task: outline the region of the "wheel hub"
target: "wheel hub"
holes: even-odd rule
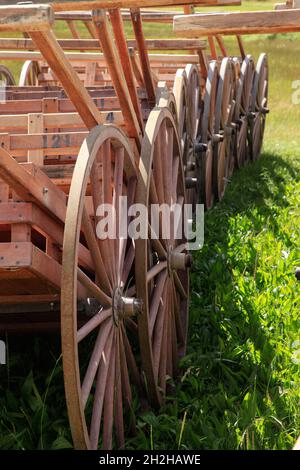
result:
[[[113,319],[117,327],[120,320],[125,319],[123,318],[135,316],[140,313],[141,313],[142,309],[142,301],[136,298],[132,297],[127,297],[123,295],[123,290],[118,286],[114,291],[112,301],[112,307]]]
[[[185,270],[191,267],[192,263],[192,256],[188,253],[181,253],[174,251],[176,250],[169,249],[168,254],[167,260],[168,262],[168,272],[170,277],[173,271],[181,270]]]

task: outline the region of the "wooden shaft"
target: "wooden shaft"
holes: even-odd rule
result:
[[[133,71],[136,80],[139,86],[140,87],[145,89],[145,86],[143,76],[138,62],[136,58],[136,54],[134,48],[130,47],[129,49],[129,53]]]
[[[236,36],[238,43],[238,44],[240,51],[241,56],[243,60],[245,59],[246,55],[242,39],[240,35],[238,35]]]
[[[44,5],[20,5],[18,6],[0,6],[0,31],[16,31],[20,32],[41,31],[49,30],[54,20],[54,13],[50,6]]]
[[[134,31],[137,44],[144,81],[148,98],[150,104],[154,105],[156,99],[154,86],[149,59],[147,52],[147,47],[146,45],[142,27],[142,23],[140,11],[139,9],[133,8],[131,12],[132,23]]]
[[[198,52],[199,62],[200,66],[201,74],[204,80],[208,79],[207,78],[208,72],[208,63],[206,54],[203,50],[199,50]]]
[[[300,9],[298,10],[264,11],[252,12],[240,12],[203,14],[199,14],[183,16],[175,16],[173,26],[175,33],[187,37],[195,37],[220,34],[225,35],[259,34],[268,33],[274,33],[300,31]]]
[[[120,59],[127,85],[134,109],[141,129],[144,129],[143,119],[142,117],[140,104],[138,98],[136,85],[129,54],[121,14],[119,9],[114,9],[109,11],[110,18]]]
[[[216,39],[223,57],[227,57],[228,56],[225,45],[221,36],[220,35],[216,35]]]
[[[60,47],[52,31],[50,30],[46,32],[30,32],[31,37],[49,65],[62,84],[66,92],[82,119],[88,129],[90,129],[102,123],[101,115],[89,94],[87,90],[85,89],[78,76],[66,58],[63,51]]]
[[[141,132],[140,128],[127,85],[118,53],[115,47],[114,41],[109,28],[107,16],[105,10],[93,10],[93,20],[98,38],[105,56],[110,75],[117,95],[119,99],[120,104],[129,135],[134,138],[139,146],[141,142]]]
[[[217,60],[217,53],[214,41],[214,37],[210,35],[208,35],[208,41],[211,53],[211,57],[213,60]]]

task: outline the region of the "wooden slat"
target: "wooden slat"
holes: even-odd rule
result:
[[[188,37],[195,37],[220,34],[227,35],[231,35],[273,33],[300,31],[300,10],[284,10],[280,11],[239,12],[203,14],[188,15],[184,17],[174,17],[174,30],[176,34]]]
[[[86,128],[80,116],[76,113],[52,113],[50,114],[43,114],[44,128],[50,129],[57,128],[62,129],[69,128],[67,129],[76,128]],[[13,132],[13,130],[23,130],[27,129],[28,114],[20,114],[18,115],[0,115],[0,133],[7,132]],[[119,111],[114,111],[113,113],[101,112],[104,121],[109,121],[113,118],[113,122],[118,125],[123,126],[123,122],[122,113]],[[30,114],[30,116],[35,116],[35,114]],[[38,117],[41,114],[37,113]]]
[[[197,55],[193,54],[165,54],[149,54],[149,60],[151,65],[158,63],[172,63],[176,64],[176,62],[189,63],[189,62],[196,63],[197,61]],[[106,57],[102,54],[88,53],[65,53],[65,58],[69,60],[72,65],[76,65],[76,61],[79,65],[83,66],[85,62],[97,62],[97,65],[107,67]],[[44,59],[41,53],[34,51],[0,51],[0,59],[5,60],[34,60],[39,61]]]
[[[53,10],[48,5],[29,5],[9,6],[0,6],[0,31],[15,31],[24,32],[49,30],[54,20]]]
[[[0,134],[0,140],[2,148],[6,148],[6,142],[8,142],[7,150],[14,153],[14,150],[33,151],[45,149],[48,155],[55,154],[70,154],[73,150],[77,151],[88,134],[87,130],[86,132],[58,133],[12,134],[8,134],[8,140],[5,134]]]

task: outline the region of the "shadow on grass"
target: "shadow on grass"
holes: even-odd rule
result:
[[[299,180],[299,162],[266,152],[261,159],[236,173],[228,187],[223,201],[215,206],[205,217],[205,246],[195,257],[191,286],[192,290],[190,316],[190,342],[187,356],[182,363],[188,371],[179,391],[183,398],[182,405],[189,415],[189,423],[186,427],[185,440],[189,448],[218,449],[289,448],[296,437],[290,403],[280,391],[280,382],[273,367],[276,357],[274,338],[284,326],[284,321],[271,322],[272,314],[268,320],[268,310],[255,301],[254,297],[274,288],[257,271],[260,255],[255,244],[256,235],[266,232],[283,241],[285,246],[292,246],[291,235],[278,224],[278,214],[290,205],[286,197],[287,189]]]

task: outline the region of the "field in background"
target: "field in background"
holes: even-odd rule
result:
[[[292,82],[300,79],[298,59],[300,52],[300,35],[259,36],[245,38],[246,50],[257,59],[260,51],[269,53],[270,77],[270,112],[267,125],[264,153],[261,160],[235,174],[227,190],[224,200],[205,216],[205,246],[195,257],[191,283],[190,336],[188,353],[182,364],[183,375],[173,394],[159,413],[140,411],[136,401],[138,435],[127,440],[128,448],[155,449],[290,449],[300,432],[300,352],[296,342],[300,340],[299,301],[300,285],[295,282],[294,269],[300,262],[300,175],[300,105],[292,104]],[[0,367],[0,449],[15,448],[63,448],[71,446],[63,393],[59,338],[9,338],[9,367]],[[273,3],[245,1],[237,10],[273,9]],[[148,37],[166,37],[172,28],[146,27]],[[225,39],[230,52],[237,51],[234,39]]]

